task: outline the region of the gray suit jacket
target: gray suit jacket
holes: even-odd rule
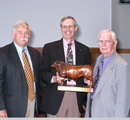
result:
[[[91,109],[92,109],[91,114],[92,112],[92,117],[127,117],[130,107],[130,65],[116,52],[113,57],[106,69],[102,75],[99,83],[94,96],[93,99]],[[85,117],[89,117],[90,98],[90,94],[92,93],[89,93],[87,99],[87,104]],[[100,60],[102,55],[100,55],[97,59],[96,64],[94,70],[94,72],[96,68],[99,63]]]

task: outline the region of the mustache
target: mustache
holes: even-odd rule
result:
[[[19,40],[29,40],[26,38],[22,38]]]

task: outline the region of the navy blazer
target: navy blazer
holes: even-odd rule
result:
[[[26,78],[24,72],[23,67],[16,49],[13,42],[10,44],[5,46],[0,49],[0,110],[6,110],[7,112],[7,116],[10,117],[25,117],[27,108],[28,98],[28,86],[26,80]],[[34,73],[36,88],[36,113],[38,116],[39,102],[39,92],[40,74],[40,69],[41,57],[40,52],[31,47],[28,46],[29,53],[31,57]]]
[[[58,84],[56,83],[51,83],[52,76],[56,75],[56,71],[55,68],[52,68],[51,65],[57,60],[65,62],[64,50],[63,45],[63,39],[50,43],[44,45],[42,54],[43,58],[42,65],[43,67],[41,71],[42,80],[47,83],[47,85],[42,98],[41,106],[41,110],[49,114],[56,115],[60,107],[64,95],[64,91],[58,91],[57,88]],[[76,41],[75,41],[76,59],[76,65],[90,64],[89,63],[89,59],[90,55],[89,48],[86,46]],[[78,92],[77,91],[77,96],[79,109],[80,113],[82,110],[82,106],[84,93]],[[83,77],[79,79],[76,84],[79,85],[84,85],[84,82]]]

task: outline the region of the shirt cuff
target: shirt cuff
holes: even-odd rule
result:
[[[53,76],[51,80],[51,83],[54,83],[53,77],[55,76]]]
[[[67,85],[76,85],[76,82],[73,80],[69,81],[67,81]]]

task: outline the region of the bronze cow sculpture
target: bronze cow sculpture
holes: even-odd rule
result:
[[[93,84],[93,71],[92,66],[88,65],[70,65],[65,63],[61,61],[56,61],[50,66],[53,67],[57,70],[59,76],[64,78],[68,78],[72,79],[76,81],[79,79],[77,78],[84,77],[90,80],[91,84],[90,85],[91,88]]]

